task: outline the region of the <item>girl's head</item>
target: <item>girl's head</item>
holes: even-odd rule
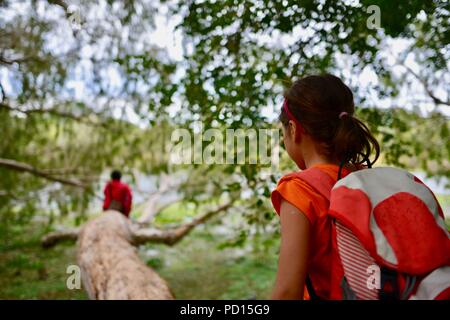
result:
[[[355,109],[352,92],[339,78],[332,75],[318,75],[308,76],[296,81],[284,94],[285,101],[279,118],[283,125],[284,143],[289,156],[294,160],[301,169],[306,169],[308,158],[318,154],[326,161],[337,164],[345,162],[356,164],[361,164],[365,162],[372,164],[378,159],[380,151],[379,144],[364,123],[354,117]],[[373,151],[376,155],[371,163],[369,157]]]

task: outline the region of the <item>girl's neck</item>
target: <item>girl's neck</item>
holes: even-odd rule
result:
[[[313,155],[307,158],[306,159],[306,156],[304,161],[306,169],[312,167],[316,165],[323,164],[330,164],[339,165],[339,163],[335,161],[333,161],[323,156],[319,155],[315,154],[317,155]]]
[[[309,159],[305,159],[305,169],[307,169],[317,165],[323,165],[328,164],[340,166],[340,162],[338,161],[333,161],[329,159],[325,158],[327,157],[317,156],[319,157],[312,157]],[[351,172],[361,169],[356,166],[350,163],[347,163],[342,167]]]

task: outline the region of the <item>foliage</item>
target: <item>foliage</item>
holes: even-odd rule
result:
[[[8,226],[26,223],[38,212],[47,211],[48,224],[56,217],[75,212],[81,222],[89,204],[97,197],[106,171],[117,166],[136,181],[138,174],[187,172],[188,178],[182,190],[187,200],[197,203],[231,194],[240,196],[240,204],[246,224],[236,225],[237,240],[276,229],[269,199],[270,191],[282,173],[295,168],[283,154],[277,173],[260,165],[203,165],[173,166],[168,163],[171,131],[176,128],[193,128],[195,121],[202,121],[206,128],[272,128],[281,102],[281,93],[292,80],[310,73],[331,72],[342,77],[353,89],[359,108],[358,114],[367,121],[379,137],[383,147],[383,162],[412,169],[421,169],[431,175],[450,177],[449,110],[449,3],[441,0],[375,1],[282,0],[264,1],[257,0],[151,1],[75,1],[70,8],[61,1],[0,1],[0,83],[1,87],[0,124],[0,158],[16,160],[57,176],[75,179],[86,184],[86,188],[78,189],[49,181],[33,175],[0,167],[0,212],[2,223]],[[176,59],[152,41],[151,32],[155,27],[155,16],[166,15],[180,21],[175,32],[181,32],[183,44],[182,59]],[[381,12],[381,27],[373,30],[367,27],[368,5],[379,5]],[[377,80],[367,86],[360,85],[358,75],[369,72]],[[396,40],[406,44],[400,51],[387,55]],[[378,108],[379,98],[386,98],[392,103],[388,109]],[[82,19],[74,22],[74,6]],[[252,235],[252,225],[261,229]],[[423,113],[424,107],[432,112]]]

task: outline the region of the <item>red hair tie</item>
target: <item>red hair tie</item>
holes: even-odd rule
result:
[[[288,106],[288,102],[286,98],[285,97],[283,104],[283,109],[286,114],[287,114],[288,118],[296,123],[299,127],[299,131],[302,133],[304,133],[305,132],[302,126],[292,113],[289,110]]]

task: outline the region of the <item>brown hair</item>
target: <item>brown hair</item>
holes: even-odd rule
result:
[[[354,116],[355,107],[351,90],[337,77],[329,74],[308,76],[296,81],[284,94],[290,112],[309,135],[321,145],[323,154],[342,163],[350,162],[356,165],[367,163],[370,168],[378,159],[380,152],[379,144],[366,125]],[[282,108],[279,120],[286,126],[290,118]],[[375,158],[371,163],[369,157],[374,150]],[[339,115],[344,112],[343,116]]]

